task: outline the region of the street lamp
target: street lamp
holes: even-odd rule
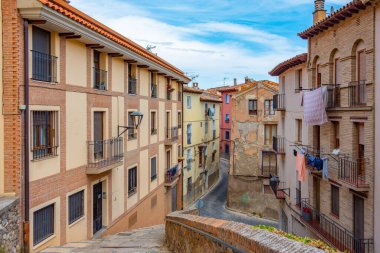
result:
[[[138,128],[142,121],[143,115],[143,113],[135,111],[130,114],[131,123],[130,125],[132,126],[118,126],[118,137],[119,137],[128,130],[133,129],[138,129]],[[120,134],[120,128],[124,129],[123,130]]]

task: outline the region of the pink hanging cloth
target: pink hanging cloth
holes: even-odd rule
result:
[[[305,156],[302,154],[298,153],[296,159],[296,169],[298,172],[298,180],[302,182],[306,181],[306,163]]]
[[[323,87],[312,91],[306,92],[303,95],[302,101],[304,109],[304,120],[305,124],[310,126],[317,125],[322,125],[329,121],[328,120],[326,112],[326,108],[323,96],[324,90],[327,87]]]

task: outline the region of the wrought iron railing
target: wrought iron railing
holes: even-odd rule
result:
[[[320,211],[311,206],[308,200],[302,200],[301,205],[301,220],[307,224],[311,227],[326,241],[330,243],[335,246],[339,250],[344,252],[359,253],[373,253],[373,239],[367,239],[355,238],[352,233],[339,224],[320,212]]]
[[[281,94],[277,94],[273,96],[273,109],[276,110],[280,111],[282,110],[286,110],[285,99],[285,94],[283,93]]]
[[[285,199],[286,197],[286,192],[290,190],[286,187],[286,186],[285,182],[277,182],[271,181],[270,184],[270,186],[277,199]]]
[[[366,177],[365,164],[365,160],[364,158],[354,159],[353,160],[344,157],[339,159],[338,179],[343,181],[357,188],[368,187],[368,181]]]
[[[135,78],[131,77],[129,77],[128,80],[128,93],[131,94],[137,94],[137,80]]]
[[[88,141],[88,163],[87,168],[102,168],[113,164],[122,161],[123,157],[123,137],[112,138],[112,139],[96,141]]]
[[[174,141],[178,139],[178,127],[173,127],[169,128],[166,128],[166,133],[165,135],[166,141]]]
[[[350,82],[348,88],[348,94],[349,102],[349,106],[365,106],[366,104],[366,81],[356,81],[354,82]]]
[[[326,85],[327,91],[327,108],[335,108],[340,107],[340,85],[338,84],[324,84],[325,87]]]
[[[283,137],[277,136],[273,136],[273,150],[276,151],[277,154],[285,154],[285,138]]]
[[[50,82],[57,82],[57,57],[44,53],[32,50],[32,79],[39,81]]]
[[[57,155],[58,146],[41,146],[37,147],[33,147],[32,150],[33,156],[33,160],[39,160],[54,156],[58,156]]]
[[[152,82],[151,87],[151,97],[153,98],[157,98],[157,84],[153,84]]]
[[[165,176],[165,182],[166,184],[170,184],[175,181],[178,177],[178,165],[175,165],[175,166],[169,169],[167,169]]]
[[[301,207],[301,197],[302,199],[301,194],[301,189],[296,188],[296,197],[295,202],[296,200],[296,206]]]
[[[103,90],[107,90],[107,71],[94,67],[93,70],[94,75],[93,86],[94,89]]]

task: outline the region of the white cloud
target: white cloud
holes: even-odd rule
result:
[[[121,9],[117,0],[107,1],[107,6],[97,5],[103,1],[97,0],[87,3],[77,0],[73,0],[72,4],[129,38],[145,47],[148,44],[158,46],[154,51],[158,55],[186,72],[200,74],[199,81],[202,87],[211,87],[223,84],[223,79],[227,77],[230,84],[235,76],[241,81],[247,75],[257,79],[270,78],[267,74],[276,64],[307,49],[295,46],[287,38],[248,26],[231,23],[210,22],[193,24],[185,26],[178,26],[165,23],[156,19],[151,15],[140,8],[126,4],[124,7],[135,10],[132,15],[127,11],[117,16],[111,15],[105,10],[113,7]],[[219,34],[227,35],[233,39],[216,42],[202,39],[206,36]],[[242,40],[260,46],[260,51],[242,46]]]

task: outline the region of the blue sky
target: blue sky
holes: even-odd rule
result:
[[[258,80],[267,79],[276,81],[276,78],[270,77],[267,73],[278,63],[300,53],[306,52],[306,42],[298,37],[296,33],[304,30],[312,24],[313,0],[176,0],[162,0],[158,1],[146,0],[94,0],[90,1],[80,0],[72,0],[71,4],[81,10],[143,46],[151,45],[157,47],[152,51],[190,75],[200,75],[196,80],[203,89],[232,83],[235,77],[241,83],[245,76]],[[331,7],[338,8],[349,1],[346,0],[326,0],[326,8],[329,12]]]

